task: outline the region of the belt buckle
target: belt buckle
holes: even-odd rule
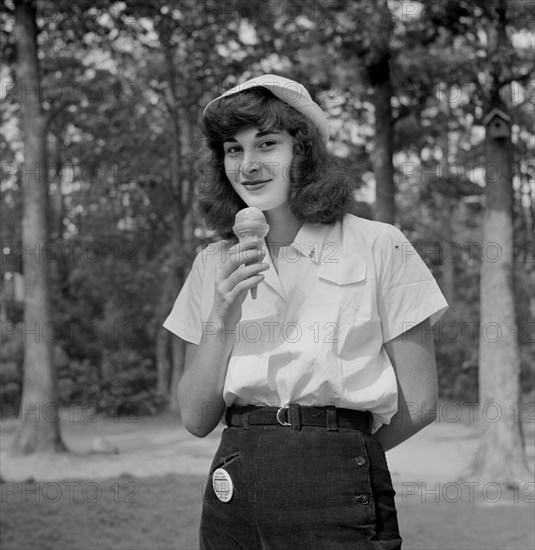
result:
[[[289,405],[285,405],[281,407],[277,411],[276,415],[277,421],[283,426],[291,426],[291,423],[284,420],[281,420],[281,412],[283,415],[285,410],[289,410]]]

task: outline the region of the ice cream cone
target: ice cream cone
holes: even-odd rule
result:
[[[255,207],[249,207],[239,211],[236,215],[233,230],[242,245],[250,243],[255,243],[255,245],[260,246],[261,241],[267,234],[269,230],[269,226],[264,215],[261,210]],[[256,286],[251,289],[251,295],[254,300],[257,296],[257,288]],[[256,262],[249,262],[247,265]]]

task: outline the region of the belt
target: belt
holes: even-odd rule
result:
[[[339,429],[352,429],[370,432],[372,423],[372,412],[340,408],[333,406],[318,407],[312,406],[302,406],[298,404],[291,404],[280,407],[260,406],[249,405],[245,406],[232,406],[227,409],[225,419],[228,427],[242,427],[246,429],[250,426],[269,425],[276,425],[289,426],[293,430],[298,430],[303,426],[313,426],[324,427],[331,431],[335,431]]]

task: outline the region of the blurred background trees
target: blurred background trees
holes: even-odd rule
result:
[[[529,2],[494,2],[454,0],[446,2],[383,2],[339,0],[331,2],[240,1],[228,2],[180,0],[173,2],[36,2],[42,112],[46,123],[46,157],[48,244],[40,251],[50,270],[51,320],[38,334],[52,345],[60,403],[89,405],[112,414],[146,414],[177,405],[174,389],[183,369],[183,350],[162,326],[198,249],[215,237],[194,213],[197,139],[196,122],[206,102],[240,80],[268,71],[302,81],[327,111],[332,128],[331,149],[351,173],[355,183],[355,213],[397,224],[409,237],[438,280],[452,307],[434,329],[442,398],[477,402],[480,338],[494,339],[480,318],[480,272],[492,253],[483,233],[486,184],[496,176],[493,161],[485,158],[485,117],[497,100],[510,119],[513,244],[512,252],[516,321],[499,329],[512,336],[518,348],[521,392],[533,392],[535,305],[533,296],[534,256],[533,64],[535,7]],[[2,339],[0,389],[4,413],[16,413],[22,394],[24,350],[24,295],[19,276],[29,253],[22,241],[23,169],[23,115],[35,90],[17,72],[14,3],[7,1],[2,6],[3,31],[1,139],[2,167]],[[504,41],[495,43],[498,4],[505,6]],[[500,87],[492,88],[499,67]]]

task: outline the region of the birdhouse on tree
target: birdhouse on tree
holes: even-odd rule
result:
[[[503,111],[497,108],[493,108],[484,119],[483,122],[490,137],[494,139],[509,138],[511,133],[510,117]]]

